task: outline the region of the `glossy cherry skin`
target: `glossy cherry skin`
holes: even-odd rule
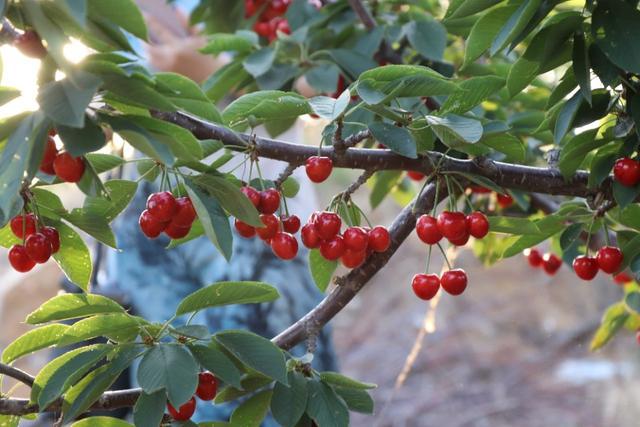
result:
[[[197,397],[201,399],[206,401],[210,401],[214,399],[217,393],[217,387],[218,385],[216,377],[210,372],[200,372],[199,377],[198,386],[195,393]]]
[[[260,204],[261,197],[259,192],[254,188],[250,186],[244,186],[241,188],[241,192],[246,195],[248,199],[249,199],[256,209],[258,209]]]
[[[461,237],[457,239],[448,239],[450,243],[456,246],[463,246],[467,244],[469,240],[470,236],[471,235],[467,232]]]
[[[640,162],[627,157],[616,160],[613,170],[614,179],[623,185],[633,187],[640,181]]]
[[[472,213],[466,217],[467,227],[470,235],[477,239],[481,239],[487,235],[489,231],[489,222],[486,216],[481,212],[477,211]]]
[[[441,278],[440,283],[443,289],[448,293],[452,295],[459,295],[463,293],[467,286],[467,276],[465,271],[461,269],[452,269],[454,270],[449,270],[443,273]]]
[[[366,250],[356,251],[350,250],[352,249],[346,248],[341,258],[341,261],[344,266],[351,269],[356,268],[363,264],[366,259],[367,255]]]
[[[256,232],[261,239],[264,240],[272,239],[276,234],[279,230],[279,219],[275,215],[271,214],[261,214],[260,218],[265,227],[256,228]]]
[[[320,248],[320,252],[322,256],[326,259],[331,261],[339,259],[344,253],[346,249],[344,243],[342,236],[337,235],[332,238],[321,243]]]
[[[341,225],[342,224],[341,219],[336,213],[332,212],[325,211],[318,214],[315,220],[314,225],[319,236],[321,238],[324,240],[328,240],[332,238],[337,235],[340,231]]]
[[[293,259],[297,255],[298,249],[298,243],[296,239],[292,234],[284,232],[278,232],[271,240],[271,247],[275,255],[279,258],[284,260],[288,260]]]
[[[180,197],[176,199],[177,209],[171,221],[175,226],[182,227],[190,227],[198,216],[193,205],[189,197]]]
[[[36,232],[36,217],[32,212],[27,214],[23,215],[22,214],[15,217],[10,221],[10,227],[15,236],[22,239],[27,237]]]
[[[497,194],[497,202],[500,207],[504,209],[505,209],[513,205],[514,202],[513,197],[507,194]]]
[[[297,215],[291,215],[287,217],[282,217],[281,219],[284,231],[293,234],[297,233],[300,228],[301,224],[300,219]]]
[[[48,239],[52,249],[52,255],[58,252],[60,248],[60,237],[59,233],[54,227],[45,226],[41,228],[40,232],[45,235]]]
[[[311,181],[315,183],[320,183],[326,180],[331,174],[333,167],[333,161],[329,157],[321,156],[312,156],[307,159],[305,165],[306,174]]]
[[[191,229],[191,226],[184,227],[174,223],[172,220],[165,229],[164,231],[167,236],[173,239],[180,239],[186,237],[189,233]]]
[[[43,172],[50,175],[55,175],[55,171],[53,165],[56,157],[58,153],[54,139],[52,137],[48,137],[45,145],[45,149],[41,163],[39,169]]]
[[[52,254],[52,249],[51,244],[48,238],[42,233],[37,232],[31,235],[26,239],[25,244],[25,248],[29,257],[37,263],[44,263],[48,261]]]
[[[533,248],[528,248],[523,251],[523,253],[527,259],[530,266],[535,267],[540,267],[543,263],[543,258],[539,251],[537,249]]]
[[[597,275],[598,269],[598,263],[594,257],[589,257],[585,255],[582,255],[575,258],[573,262],[573,268],[577,276],[582,279],[588,281],[593,279]]]
[[[417,171],[408,171],[407,174],[407,176],[411,179],[415,181],[420,181],[426,176],[422,173]]]
[[[441,240],[443,236],[438,227],[436,218],[430,215],[421,215],[416,224],[416,230],[417,234],[421,241],[429,245],[433,245],[437,243]]]
[[[634,278],[630,275],[624,272],[623,272],[616,274],[614,277],[614,281],[616,284],[623,285],[634,280]]]
[[[421,274],[423,273],[414,275],[412,282],[412,287],[413,291],[417,297],[423,300],[429,300],[433,298],[437,293],[440,287],[440,279],[437,274]]]
[[[466,216],[461,212],[442,211],[437,218],[437,225],[438,229],[443,236],[450,240],[457,240],[462,239],[468,234]]]
[[[73,183],[79,182],[85,172],[85,165],[83,157],[74,157],[66,151],[57,155],[53,163],[53,168],[56,175],[63,181]]]
[[[599,249],[596,258],[599,268],[606,273],[612,274],[619,270],[619,269],[622,264],[624,257],[622,252],[619,248],[611,246],[606,246]]]
[[[256,234],[256,230],[253,226],[249,225],[238,219],[235,219],[234,224],[235,227],[239,235],[245,238],[251,238],[255,236]]]
[[[554,275],[561,266],[562,265],[562,261],[559,257],[554,254],[546,253],[541,260],[543,260],[542,264],[544,271],[550,275]]]
[[[170,404],[172,403],[167,402],[167,407],[170,414],[173,419],[177,421],[187,421],[192,417],[195,412],[196,406],[196,401],[193,396],[191,399],[181,406],[177,410]]]
[[[169,224],[168,222],[162,222],[157,220],[148,210],[144,210],[141,214],[138,222],[141,229],[144,234],[149,238],[153,239],[157,237],[166,229]]]
[[[314,249],[320,247],[322,240],[318,234],[313,224],[307,224],[302,227],[301,232],[301,236],[302,242],[304,246],[310,249]]]
[[[47,51],[42,42],[39,36],[36,32],[31,30],[27,30],[16,38],[13,43],[16,48],[23,54],[30,57],[38,59],[42,59],[47,55]]]
[[[260,192],[260,198],[259,211],[264,214],[272,214],[278,210],[280,203],[280,196],[279,192],[275,189],[271,188]]]
[[[172,193],[168,191],[164,191],[162,192],[154,193],[149,196],[146,203],[147,210],[158,222],[167,222],[172,220],[178,210],[178,205],[176,200]]]
[[[27,253],[26,248],[22,245],[13,245],[9,251],[9,261],[12,267],[17,271],[23,273],[30,271],[35,266],[36,262],[31,259]]]
[[[390,235],[388,231],[385,227],[381,226],[376,226],[369,232],[369,236],[368,247],[375,252],[384,252],[390,247],[391,241]]]
[[[369,233],[360,227],[348,227],[343,234],[344,243],[346,248],[354,252],[366,251],[369,239]]]

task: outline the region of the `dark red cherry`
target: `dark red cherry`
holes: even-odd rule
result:
[[[366,248],[365,250],[357,251],[351,250],[353,249],[346,248],[341,258],[341,261],[344,266],[351,269],[356,268],[363,264],[366,259],[367,255]]]
[[[295,237],[291,234],[284,232],[278,232],[271,240],[271,247],[275,255],[281,259],[286,260],[294,259],[297,254],[298,250],[298,243]]]
[[[210,401],[214,399],[217,393],[217,380],[215,376],[210,372],[201,372],[199,375],[199,379],[198,386],[196,390],[196,396],[201,399],[206,401]]]
[[[281,219],[283,226],[284,231],[293,234],[297,233],[300,228],[301,224],[299,217],[296,215],[291,215],[287,217],[286,216],[281,218]]]
[[[550,275],[554,275],[561,266],[563,261],[557,256],[555,254],[545,253],[542,259],[543,261],[542,265],[545,272]]]
[[[433,298],[437,293],[440,287],[440,279],[437,274],[415,274],[412,280],[412,288],[416,296],[424,300],[429,300]]]
[[[41,59],[47,55],[47,51],[43,44],[41,39],[35,31],[31,30],[28,30],[14,39],[13,44],[21,53],[32,58]]]
[[[462,269],[453,269],[445,272],[443,274],[440,281],[442,288],[448,293],[452,295],[459,295],[463,293],[466,288],[467,284],[467,277],[466,272]]]
[[[139,225],[142,231],[147,237],[152,239],[157,237],[166,229],[170,222],[164,222],[158,221],[156,217],[152,215],[148,210],[144,210],[141,214],[139,218]]]
[[[275,215],[271,214],[261,214],[260,217],[262,223],[266,226],[262,227],[256,228],[256,232],[261,239],[264,240],[272,239],[276,234],[279,230],[279,219]]]
[[[344,253],[345,249],[343,238],[339,235],[335,235],[334,237],[328,240],[322,242],[320,246],[320,252],[322,256],[326,259],[331,261],[339,259]]]
[[[261,198],[260,193],[254,188],[250,186],[243,186],[240,191],[244,193],[254,206],[257,210],[259,207]]]
[[[599,249],[596,258],[599,268],[603,271],[609,274],[612,274],[619,270],[622,264],[624,257],[622,252],[619,248],[611,246],[606,246]]]
[[[627,157],[628,158],[621,158],[616,161],[613,168],[614,179],[622,184],[622,185],[632,187],[636,185],[640,180],[640,162]]]
[[[315,183],[320,183],[326,180],[330,175],[332,171],[333,167],[333,163],[331,159],[327,157],[321,156],[312,156],[307,159],[305,166],[306,173],[310,180]]]
[[[523,251],[523,253],[532,267],[538,267],[542,265],[543,263],[543,258],[539,251],[537,249],[533,248],[528,248]]]
[[[256,230],[253,226],[249,225],[238,219],[235,219],[234,224],[235,227],[238,233],[241,236],[245,238],[251,238],[255,236],[256,234]]]
[[[390,235],[388,231],[385,227],[381,226],[375,226],[369,233],[368,247],[375,252],[384,252],[390,247],[391,241]]]
[[[39,169],[43,172],[50,175],[55,175],[55,171],[53,166],[56,157],[58,153],[54,139],[51,137],[47,137],[47,140],[45,144],[45,150],[43,156]]]
[[[173,419],[177,421],[187,421],[192,417],[195,412],[196,406],[196,401],[193,396],[191,399],[181,406],[177,410],[170,404],[172,403],[167,402],[167,407],[170,414]]]
[[[180,239],[186,237],[189,233],[191,229],[191,225],[184,227],[174,223],[172,220],[165,229],[164,231],[167,236],[173,239]]]
[[[457,240],[464,239],[464,236],[468,234],[466,219],[465,215],[461,212],[442,211],[437,218],[437,227],[443,236],[450,240]]]
[[[505,209],[513,205],[514,201],[513,197],[511,195],[505,194],[497,194],[497,202],[500,207],[504,209]]]
[[[623,272],[616,274],[614,277],[614,281],[616,284],[623,285],[634,280],[634,278],[630,275],[624,272]]]
[[[15,217],[10,221],[10,227],[15,236],[21,239],[25,238],[36,232],[36,217],[32,212],[27,214],[22,214]]]
[[[422,173],[417,171],[408,171],[407,174],[407,176],[411,179],[415,181],[421,181],[426,176]]]
[[[259,211],[264,214],[271,214],[275,213],[278,209],[280,204],[280,196],[279,192],[275,189],[271,188],[260,192],[260,198]]]
[[[577,276],[582,279],[588,281],[593,279],[597,275],[598,269],[598,262],[594,257],[590,257],[585,255],[582,255],[575,258],[573,262],[573,268]]]
[[[193,205],[189,197],[180,197],[176,199],[177,209],[173,217],[172,222],[175,226],[182,227],[190,227],[196,219],[197,214]]]
[[[58,252],[60,248],[60,237],[59,233],[54,227],[45,226],[41,228],[40,232],[45,235],[48,239],[52,249],[52,255]]]
[[[315,228],[314,224],[307,224],[301,228],[301,236],[302,242],[304,246],[310,249],[314,249],[319,247],[322,241]]]
[[[418,220],[416,226],[416,231],[419,238],[425,243],[429,245],[433,245],[437,243],[441,240],[443,236],[437,226],[437,222],[436,218],[430,215],[422,215]]]
[[[314,224],[317,232],[320,238],[324,240],[328,240],[332,238],[337,235],[340,231],[341,225],[341,219],[336,213],[332,212],[325,211],[318,214],[315,220]]]
[[[171,192],[167,191],[154,193],[149,196],[146,203],[147,210],[158,222],[167,222],[172,220],[178,210],[178,205],[175,198]]]
[[[470,235],[477,239],[481,239],[487,235],[489,231],[489,222],[486,216],[481,212],[477,211],[472,213],[466,217],[467,227]]]
[[[346,248],[354,252],[358,252],[365,251],[367,248],[369,240],[369,233],[360,227],[348,227],[343,234],[344,243]]]
[[[9,261],[11,265],[16,271],[24,273],[30,271],[34,267],[36,263],[31,259],[27,253],[26,248],[22,245],[13,245],[9,251]]]
[[[25,248],[29,257],[37,263],[44,263],[48,261],[52,254],[52,247],[50,242],[46,235],[42,233],[37,232],[27,237],[25,244]]]
[[[85,170],[85,165],[83,157],[74,157],[66,151],[57,155],[53,163],[53,168],[56,175],[59,178],[63,181],[71,183],[75,183],[81,180]]]

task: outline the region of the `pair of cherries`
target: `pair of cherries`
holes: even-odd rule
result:
[[[245,0],[245,18],[249,18],[256,14],[261,9],[263,9],[253,26],[254,31],[261,36],[267,38],[270,42],[276,39],[278,31],[288,34],[291,33],[288,21],[283,16],[286,12],[292,0]]]
[[[348,268],[355,268],[361,265],[371,252],[385,252],[391,244],[391,238],[387,229],[382,226],[376,226],[371,229],[355,226],[347,228],[344,233],[340,233],[342,226],[342,220],[336,212],[323,211],[313,213],[301,230],[302,243],[309,249],[318,249],[322,257],[332,262],[340,259],[343,265]]]
[[[47,226],[38,227],[37,218],[32,212],[14,217],[10,222],[10,227],[13,233],[17,238],[22,239],[23,244],[17,244],[12,246],[9,251],[9,261],[14,270],[24,273],[33,269],[36,264],[42,264],[47,262],[51,256],[59,251],[60,247],[60,238],[59,233],[55,228]]]
[[[43,172],[50,175],[55,175],[61,180],[65,182],[74,183],[79,182],[84,174],[85,170],[85,160],[81,157],[75,157],[67,152],[59,152],[54,141],[55,131],[51,131],[47,139],[44,154],[39,169]]]
[[[148,198],[146,204],[146,208],[141,214],[139,218],[139,225],[142,231],[147,237],[152,239],[156,238],[163,232],[169,237],[173,239],[178,239],[187,236],[191,229],[193,222],[197,219],[197,214],[189,197],[181,197],[175,198],[171,192],[166,191],[151,194]]]
[[[526,257],[528,261],[531,266],[536,268],[541,267],[546,273],[550,275],[554,275],[558,271],[562,264],[562,260],[556,255],[552,253],[546,253],[543,255],[535,248],[528,248],[523,251],[524,256]]]
[[[503,209],[508,208],[513,205],[514,201],[513,197],[511,195],[507,194],[496,193],[496,200],[498,205]],[[469,187],[472,193],[477,194],[489,194],[493,193],[493,191],[485,187],[478,185],[474,185]]]
[[[599,269],[608,274],[613,274],[619,270],[624,259],[623,253],[619,248],[611,246],[606,246],[599,249],[595,257],[591,257],[586,255],[582,255],[575,258],[573,262],[573,268],[577,276],[582,279],[589,281],[596,277]]]
[[[487,235],[489,231],[489,222],[486,216],[482,212],[476,211],[466,216],[461,212],[443,211],[436,217],[429,215],[422,215],[418,220],[416,226],[416,231],[420,239],[425,243],[431,245],[439,243],[444,236],[451,244],[458,246],[463,246],[468,242],[470,235],[480,240]]]
[[[436,274],[426,274],[422,273],[414,275],[412,282],[412,288],[416,296],[423,300],[429,300],[435,297],[441,287],[448,293],[455,296],[462,294],[467,287],[468,279],[466,272],[462,269],[452,269],[443,273],[441,277]]]
[[[254,238],[256,235],[272,248],[273,253],[279,258],[285,260],[294,259],[298,252],[298,243],[294,235],[300,228],[301,223],[299,218],[295,215],[279,217],[272,213],[268,214],[260,214],[260,219],[264,226],[262,227],[254,227],[236,218],[234,225],[238,233],[245,238]]]
[[[635,160],[628,157],[624,157],[616,160],[614,164],[613,171],[614,179],[622,185],[632,187],[636,186],[640,181],[640,161]]]
[[[217,386],[218,386],[216,377],[210,372],[201,372],[199,375],[199,380],[195,395],[202,400],[206,401],[210,401],[214,399],[217,393]],[[196,406],[196,402],[195,397],[193,397],[177,409],[172,406],[171,403],[167,402],[167,408],[172,418],[177,421],[186,421],[190,419],[195,412]]]

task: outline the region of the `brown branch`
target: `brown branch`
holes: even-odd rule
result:
[[[371,30],[377,26],[377,24],[375,20],[368,9],[361,0],[348,0],[349,4],[356,14],[367,30]]]
[[[15,379],[25,384],[30,387],[33,385],[35,378],[29,374],[17,368],[7,365],[3,363],[0,363],[0,375],[5,375]]]

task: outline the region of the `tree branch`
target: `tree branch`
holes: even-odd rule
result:
[[[29,374],[17,368],[1,363],[0,364],[0,375],[6,375],[19,381],[30,387],[33,385],[35,378]]]
[[[348,0],[349,4],[364,25],[367,30],[371,30],[377,26],[377,24],[375,20],[368,9],[361,0]]]

